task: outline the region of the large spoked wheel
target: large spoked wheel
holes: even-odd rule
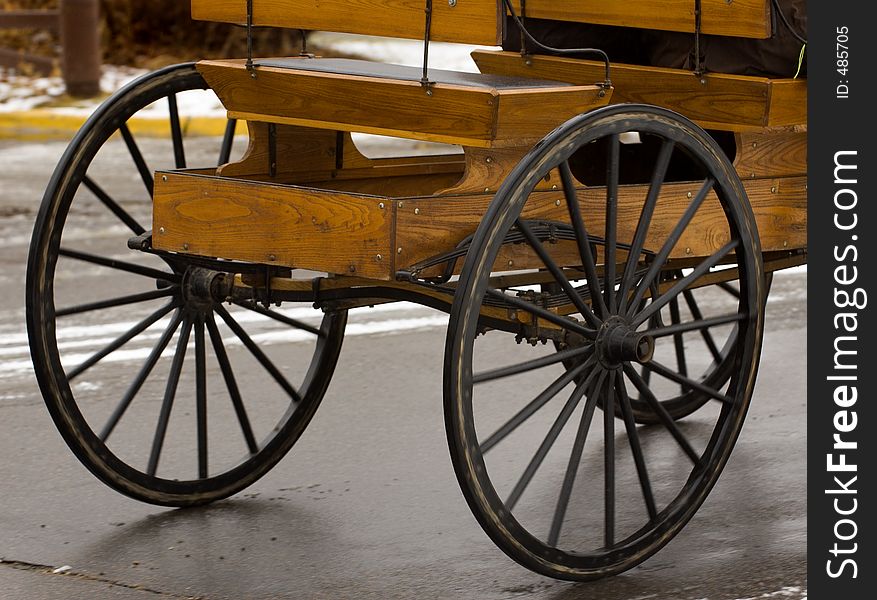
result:
[[[180,254],[161,258],[128,248],[128,238],[144,234],[151,222],[151,197],[154,169],[212,167],[229,161],[235,146],[236,122],[200,118],[216,99],[192,65],[178,65],[141,77],[110,98],[85,124],[63,156],[48,186],[33,234],[27,273],[27,323],[35,372],[48,409],[65,440],[85,466],[109,486],[136,499],[162,505],[182,506],[201,504],[229,496],[254,482],[280,460],[304,431],[326,391],[340,352],[347,312],[324,314],[305,304],[268,308],[250,301],[223,305],[223,295],[214,293],[217,272]],[[227,264],[226,272],[235,273],[247,266]]]
[[[589,581],[634,567],[666,544],[693,515],[717,480],[739,434],[754,386],[761,343],[765,278],[753,217],[743,187],[720,148],[699,127],[671,111],[640,105],[616,105],[574,118],[547,136],[525,158],[499,190],[476,233],[462,271],[452,309],[445,354],[445,418],[452,460],[462,491],[481,526],[502,550],[526,567],[554,578]],[[674,366],[674,334],[709,330],[722,326],[736,331],[721,357],[734,368],[714,380],[693,378]],[[736,283],[732,302],[722,298],[720,314],[680,316],[669,323],[658,317],[672,303],[685,302],[686,293],[732,278]],[[632,139],[657,141],[660,149],[648,184],[619,187],[619,147]],[[597,189],[576,184],[567,160],[585,144],[602,144],[607,154],[607,186]],[[695,390],[710,401],[679,424],[662,403],[679,395],[678,386],[662,393],[655,384],[659,378]],[[665,182],[668,165],[684,159],[697,175],[695,181]],[[655,415],[659,426],[638,426],[635,419],[633,397]],[[546,188],[544,181],[559,181],[557,192]],[[644,366],[651,370],[650,381],[640,372]],[[623,425],[616,428],[616,409]]]

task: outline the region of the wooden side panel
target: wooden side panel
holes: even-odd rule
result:
[[[397,211],[396,243],[400,249],[396,264],[403,268],[450,249],[467,236],[473,233],[492,199],[489,194],[469,196],[405,200],[404,208]],[[806,177],[748,180],[745,185],[754,212],[764,251],[783,250],[806,247]],[[700,209],[693,223],[671,253],[672,258],[681,258],[710,255],[730,238],[726,222],[718,200],[708,199]],[[687,193],[697,193],[697,184],[676,183],[665,185],[649,230],[646,247],[658,251],[691,201]],[[632,240],[648,186],[621,186],[619,197],[619,215],[618,238],[621,243]],[[524,218],[569,221],[565,204],[559,191],[536,192],[525,207]],[[579,196],[588,229],[601,236],[605,226],[605,188],[586,188],[579,191]],[[512,268],[525,268],[537,266],[524,244],[504,254],[501,260],[513,260]],[[549,247],[560,264],[575,265],[578,259],[574,248],[561,243]]]
[[[423,39],[425,27],[424,0],[253,0],[253,21],[255,25],[338,32],[418,39]],[[501,40],[501,15],[498,0],[458,0],[453,6],[446,2],[434,2],[431,30],[431,40],[486,45],[499,45]],[[246,0],[192,0],[192,19],[236,23],[246,23]]]
[[[767,125],[775,127],[780,126],[807,124],[807,81],[803,79],[783,79],[781,80],[771,80],[770,87],[770,99]]]
[[[780,80],[757,77],[723,74],[709,74],[699,78],[687,71],[655,67],[613,64],[611,74],[614,90],[610,103],[634,102],[652,104],[669,108],[683,114],[707,128],[734,131],[743,131],[776,125],[806,124],[806,80]],[[579,85],[591,84],[604,78],[604,66],[602,62],[547,56],[533,56],[524,61],[519,54],[510,52],[476,51],[472,56],[483,73],[558,80]]]
[[[806,128],[796,127],[779,129],[769,129],[762,132],[754,132],[738,133],[736,137],[737,149],[734,165],[741,178],[782,177],[807,175],[807,137]]]
[[[693,33],[695,29],[694,0],[526,0],[526,15],[532,17],[568,21]],[[769,38],[771,33],[769,0],[702,0],[702,32],[708,34],[753,38]],[[516,2],[516,11],[520,11]]]
[[[573,117],[610,103],[612,90],[601,90],[591,82],[588,86],[560,87],[545,91],[515,90],[501,91],[498,100],[497,128],[496,140],[519,140],[523,142],[535,142],[566,121]]]
[[[394,205],[379,198],[212,177],[175,173],[164,173],[156,179],[153,214],[154,247],[162,250],[355,275],[378,279],[390,279],[393,272],[392,229]]]

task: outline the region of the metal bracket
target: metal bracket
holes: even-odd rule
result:
[[[429,81],[428,74],[428,60],[429,46],[431,34],[432,15],[433,9],[433,0],[426,0],[425,9],[425,20],[424,43],[422,71],[421,85],[425,88],[427,95],[431,96],[434,83]]]
[[[247,0],[247,5],[246,9],[247,13],[247,21],[246,25],[247,39],[247,53],[246,68],[252,78],[256,79],[257,75],[255,66],[253,59],[253,0]]]

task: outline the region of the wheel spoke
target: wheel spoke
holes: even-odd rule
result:
[[[631,450],[634,460],[644,500],[650,519],[654,520],[657,516],[657,509],[636,425],[629,396],[621,373],[616,373],[614,384]]]
[[[71,381],[99,362],[101,360],[124,345],[132,339],[147,329],[167,314],[172,310],[177,307],[177,301],[172,301],[142,320],[126,332],[114,340],[107,346],[90,357],[85,361],[67,373],[67,379]]]
[[[185,316],[167,381],[166,387],[147,467],[147,475],[155,476],[159,462],[179,381],[192,328],[192,323],[189,317]]]
[[[563,524],[585,445],[595,409],[597,405],[598,395],[592,392],[588,396],[577,432],[559,495],[547,541],[549,546],[556,547],[558,543]]]
[[[734,400],[718,391],[706,385],[675,372],[662,364],[652,360],[649,363],[651,369],[656,373],[670,380],[680,384],[684,389],[686,387],[695,389],[715,399],[728,404],[734,404]]]
[[[218,163],[220,166],[229,163],[233,144],[237,123],[237,119],[229,119],[227,123],[225,132],[223,138]]]
[[[662,423],[668,430],[684,452],[692,461],[694,465],[698,465],[700,461],[700,457],[690,444],[673,419],[668,413],[661,403],[655,397],[648,385],[638,373],[629,364],[625,364],[623,368],[624,372],[638,390],[642,399],[645,399]]]
[[[260,305],[243,302],[234,302],[234,304],[241,307],[259,314],[273,319],[297,329],[309,332],[319,337],[325,337],[325,334],[318,328],[289,317],[278,312],[265,308]]]
[[[637,225],[624,269],[620,291],[621,300],[619,312],[623,312],[627,305],[627,298],[634,283],[636,272],[636,266],[644,246],[658,197],[664,182],[675,144],[672,140],[664,140],[659,153],[648,192]]]
[[[616,304],[617,300],[615,290],[617,255],[617,223],[618,189],[620,166],[620,136],[612,133],[609,137],[609,143],[607,167],[607,178],[605,236],[606,243],[605,248],[605,287],[606,303],[613,315],[617,308]]]
[[[719,282],[717,285],[718,287],[738,299],[742,298],[741,297],[740,291],[736,289],[727,282]]]
[[[280,371],[233,317],[229,314],[225,308],[220,305],[216,305],[215,310],[220,316],[226,324],[244,344],[254,357],[262,366],[291,398],[294,403],[300,403],[302,399],[298,392],[286,379]]]
[[[479,373],[473,376],[473,384],[477,384],[497,379],[511,376],[531,371],[561,362],[569,359],[580,358],[585,358],[593,352],[593,345],[588,345],[569,349],[549,354],[534,360],[524,362]]]
[[[600,281],[596,269],[596,260],[591,249],[589,234],[585,226],[568,161],[564,161],[559,168],[563,190],[572,225],[575,232],[579,252],[587,278],[587,282],[590,292],[590,296],[595,303],[600,317],[604,319],[609,315],[601,290]]]
[[[56,310],[55,316],[60,317],[78,314],[98,310],[144,302],[175,295],[178,290],[174,287],[142,293],[123,296],[111,299],[78,305]]]
[[[147,190],[150,200],[152,197],[154,186],[154,181],[153,176],[134,138],[126,124],[122,124],[119,130]]]
[[[716,265],[733,250],[739,246],[739,240],[732,240],[702,262],[687,276],[681,279],[666,292],[658,298],[654,298],[652,302],[643,310],[633,317],[631,327],[636,328],[658,311],[671,300],[678,296],[681,292]]]
[[[200,314],[195,322],[196,385],[196,410],[198,457],[198,477],[205,480],[208,476],[208,439],[207,416],[207,395],[206,358],[204,332],[204,318]]]
[[[176,94],[169,94],[168,99],[169,113],[171,132],[175,161],[175,165],[177,169],[184,169],[187,167],[183,142],[183,136],[178,107]]]
[[[178,328],[183,318],[182,311],[178,309],[174,317],[154,347],[138,374],[127,389],[125,394],[98,435],[99,439],[105,444],[111,434],[152,371]]]
[[[701,334],[710,352],[717,363],[720,363],[723,357],[707,327],[700,328]],[[692,292],[689,290],[683,290],[683,296],[695,321],[704,321],[703,316],[696,302]],[[737,313],[731,316],[734,321],[744,320],[744,315]],[[710,319],[710,321],[716,321],[719,319]]]
[[[519,219],[516,224],[518,228],[524,236],[527,242],[540,258],[545,266],[565,292],[572,303],[592,328],[598,329],[602,323],[593,313],[590,307],[587,306],[578,293],[566,277],[561,269],[554,261],[530,229],[523,221]]]
[[[480,443],[481,452],[485,454],[497,444],[504,439],[534,414],[581,373],[595,363],[595,358],[592,356],[582,364],[567,371],[556,379],[535,398],[484,441]]]
[[[249,451],[253,455],[257,454],[259,450],[232,368],[230,361],[223,345],[221,336],[211,313],[206,321],[207,329],[210,336],[216,358],[219,365],[243,435]]]
[[[89,177],[86,174],[83,178],[83,183],[88,190],[96,197],[121,221],[134,233],[138,236],[146,231],[136,219],[135,219],[126,211],[108,194]]]
[[[613,386],[609,384],[604,397],[603,411],[604,421],[604,542],[607,548],[614,546],[615,532],[615,461],[614,426],[615,418]]]
[[[515,307],[559,326],[564,329],[572,331],[593,340],[596,336],[596,331],[588,328],[573,320],[566,318],[520,298],[506,294],[498,290],[491,288],[487,288],[486,294],[492,297],[503,301]]]
[[[687,377],[688,373],[683,336],[680,331],[673,335],[675,351],[678,373],[683,376]],[[681,322],[678,299],[673,299],[669,304],[672,325],[677,325]],[[685,386],[681,386],[681,392],[684,393],[688,391]]]
[[[649,269],[637,287],[636,292],[629,304],[636,307],[643,298],[646,291],[651,285],[666,262],[685,230],[688,226],[708,194],[713,188],[715,182],[712,178],[708,178],[703,183],[697,195],[691,202],[656,256]],[[622,307],[627,306],[627,302],[623,302]]]
[[[507,510],[512,511],[550,450],[563,428],[566,424],[598,371],[594,369],[575,389],[567,401],[520,478],[511,492],[505,503]],[[599,370],[601,382],[605,372]]]
[[[167,281],[173,283],[180,283],[180,276],[176,274],[115,259],[107,258],[80,251],[64,248],[60,248],[58,252],[60,256],[64,256],[70,258],[146,277],[162,281]]]
[[[745,315],[736,313],[708,319],[703,319],[645,330],[644,334],[649,335],[656,338],[679,334],[692,331],[707,330],[710,328],[738,322],[745,319]],[[712,341],[712,345],[715,350],[714,357],[718,360],[722,358]],[[696,314],[694,318],[698,318]]]

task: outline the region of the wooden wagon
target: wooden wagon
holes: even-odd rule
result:
[[[517,21],[507,15],[520,5],[492,0],[192,0],[195,19],[268,26],[425,39],[423,68],[310,56],[205,61],[166,68],[138,79],[107,100],[73,140],[48,187],[34,233],[28,267],[27,318],[36,374],[55,423],[79,459],[106,484],[138,500],[174,507],[207,503],[237,493],[263,475],[294,446],[326,392],[342,345],[348,310],[409,300],[450,314],[444,362],[444,407],[451,457],[465,497],[483,529],[511,558],[540,573],[564,579],[591,580],[633,567],[665,545],[693,515],[715,483],[737,439],[752,393],[759,360],[764,310],[772,272],[806,262],[806,82],[611,63],[598,59],[480,50],[473,53],[480,75],[428,68],[428,44],[435,41],[497,46]],[[767,38],[772,30],[770,0],[526,1],[526,17],[712,35]],[[227,111],[227,126],[214,137],[195,137],[182,97],[203,89],[216,94]],[[356,144],[360,133],[455,145],[456,150],[389,158],[366,157]],[[59,332],[78,318],[97,328],[119,313],[134,318],[95,353],[83,354]],[[140,136],[141,118],[160,105],[167,115],[166,144]],[[119,281],[112,297],[77,284],[84,270],[99,270]],[[94,222],[102,213],[118,223],[84,240],[68,234],[73,223]],[[131,154],[130,174],[96,167],[101,152]],[[129,374],[118,365],[136,343],[147,342],[140,369]],[[109,189],[142,178],[145,199]],[[232,161],[234,139],[246,121],[247,150]],[[157,146],[166,148],[167,168],[153,169]],[[256,383],[275,386],[277,399],[251,390]],[[118,401],[108,402],[105,386],[118,390]],[[206,142],[217,142],[216,154],[204,154]]]

